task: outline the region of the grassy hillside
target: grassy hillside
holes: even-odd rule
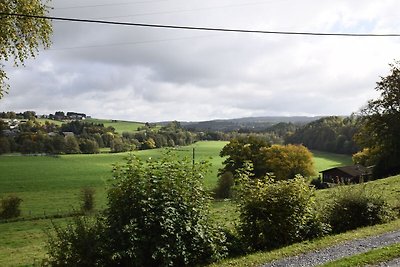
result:
[[[77,155],[65,155],[57,157],[37,156],[0,156],[0,195],[16,194],[24,200],[21,205],[23,216],[39,216],[57,213],[62,213],[77,207],[79,191],[83,187],[88,186],[96,188],[96,203],[99,208],[105,204],[106,198],[105,189],[109,180],[112,177],[111,172],[113,163],[123,162],[128,153],[119,153],[115,154]],[[192,158],[193,148],[195,148],[195,161],[209,160],[212,164],[211,172],[206,175],[204,183],[207,188],[211,188],[215,185],[217,178],[217,172],[221,165],[222,159],[218,156],[219,152],[227,142],[199,142],[191,146],[174,149],[178,154]],[[156,149],[133,152],[143,159],[151,157],[156,159],[164,149]]]
[[[91,122],[100,124],[104,124],[105,127],[111,126],[115,128],[117,132],[122,134],[124,132],[133,132],[137,131],[138,127],[140,127],[144,126],[144,123],[139,122],[125,121],[119,120],[115,121],[111,120],[101,119],[89,118],[91,119],[87,119],[84,121]],[[61,121],[48,119],[38,119],[38,121],[44,124],[47,120],[48,121],[57,125],[62,126],[60,125],[65,122]]]
[[[339,154],[335,154],[326,152],[316,151],[312,151],[314,158],[314,162],[315,168],[317,172],[331,168],[335,167],[348,165],[352,165],[352,159],[350,155]]]
[[[22,198],[22,216],[28,219],[32,217],[40,217],[44,215],[52,215],[65,212],[79,206],[79,190],[84,186],[91,186],[96,188],[96,206],[100,208],[106,205],[106,187],[111,177],[112,163],[122,162],[127,153],[118,153],[116,154],[78,155],[66,155],[58,157],[32,156],[0,156],[0,197],[9,194],[15,194]],[[0,266],[29,264],[44,257],[44,245],[46,237],[43,231],[51,226],[51,220],[42,219],[0,224],[0,233],[6,233],[0,235]],[[178,154],[192,158],[193,148],[195,148],[195,161],[207,160],[212,163],[212,170],[205,178],[205,186],[210,189],[215,186],[217,179],[217,171],[222,165],[223,159],[219,157],[219,152],[227,142],[205,141],[188,146],[174,149]],[[237,215],[233,203],[229,202],[213,202],[212,215],[220,225],[232,226]],[[341,158],[346,165],[346,157],[338,157],[334,154],[324,153],[314,153],[315,157],[317,170],[324,168],[329,164],[341,164]],[[136,151],[135,154],[143,158],[157,158],[164,149]],[[385,181],[390,186],[394,186],[393,181]],[[67,219],[61,219],[55,221],[65,223]],[[379,181],[383,187],[387,185],[383,182]]]
[[[94,187],[96,191],[96,204],[99,208],[106,204],[106,186],[111,177],[112,164],[124,161],[127,153],[112,154],[106,153],[93,155],[65,155],[57,157],[37,156],[0,156],[0,195],[16,194],[24,200],[21,206],[23,216],[34,217],[58,213],[63,213],[77,207],[80,188],[87,186]],[[227,142],[210,141],[196,143],[190,146],[174,149],[178,154],[192,159],[193,148],[195,148],[195,161],[207,160],[212,164],[212,168],[205,178],[204,184],[209,190],[216,185],[218,168],[221,168],[223,159],[219,157],[219,152]],[[314,153],[316,170],[320,170],[329,166],[347,164],[350,157],[326,153]],[[156,149],[133,152],[143,159],[151,157],[156,159],[164,149]]]
[[[137,131],[138,127],[140,127],[144,126],[144,123],[138,122],[127,121],[117,120],[117,121],[101,119],[96,119],[90,118],[92,119],[86,119],[86,121],[96,123],[100,123],[104,124],[105,127],[107,127],[111,126],[115,128],[116,132],[121,133],[121,134],[124,132],[133,132]]]

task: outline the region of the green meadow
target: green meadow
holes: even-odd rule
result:
[[[90,122],[101,124],[102,124],[106,127],[112,126],[116,131],[117,132],[121,134],[124,132],[136,132],[138,128],[144,126],[144,124],[145,123],[128,121],[118,120],[94,119],[90,118],[85,120],[85,121]]]
[[[119,120],[115,120],[99,119],[90,118],[85,120],[87,122],[91,122],[99,124],[103,124],[106,128],[107,127],[111,126],[115,128],[116,132],[120,133],[127,132],[136,132],[138,128],[144,126],[145,124],[140,122],[136,122]],[[64,122],[62,121],[47,119],[43,119],[41,118],[36,120],[44,124],[47,120],[48,121],[57,125],[61,126]]]
[[[78,208],[80,189],[84,187],[92,187],[96,189],[96,205],[100,210],[106,203],[106,188],[112,177],[112,164],[122,163],[129,153],[100,153],[102,154],[86,155],[82,154],[74,155],[63,155],[55,157],[49,156],[26,156],[20,155],[0,156],[0,196],[14,194],[24,199],[21,205],[23,217],[39,217],[46,215],[62,214]],[[215,141],[202,141],[189,146],[171,149],[179,155],[192,159],[194,150],[194,157],[196,162],[207,160],[212,164],[210,171],[206,176],[204,182],[206,188],[211,189],[216,186],[218,169],[222,166],[223,159],[219,156],[219,152],[227,142]],[[348,155],[339,155],[314,151],[315,167],[317,171],[328,168],[352,163]],[[143,159],[156,158],[166,149],[155,149],[151,150],[135,151],[134,154]]]
[[[51,215],[68,212],[78,208],[80,189],[84,187],[92,187],[96,189],[96,205],[99,209],[106,204],[106,187],[112,177],[112,165],[118,163],[122,163],[129,153],[101,153],[103,154],[85,155],[81,154],[75,155],[64,155],[56,157],[46,156],[24,156],[20,155],[0,156],[0,196],[14,194],[24,199],[21,205],[23,217],[39,217],[45,215]],[[222,165],[222,160],[219,156],[219,152],[227,142],[209,142],[199,142],[190,146],[172,149],[179,155],[192,159],[194,149],[196,162],[207,160],[212,164],[210,172],[206,175],[204,183],[206,188],[210,189],[216,184],[218,168]],[[135,151],[134,154],[143,159],[156,158],[166,149],[155,149],[151,150]]]
[[[123,163],[128,153],[103,153],[94,155],[63,155],[58,157],[42,156],[26,156],[18,155],[0,156],[0,197],[12,194],[19,196],[24,200],[21,205],[23,221],[0,223],[0,266],[18,266],[30,264],[43,258],[45,254],[45,244],[46,236],[44,230],[51,228],[51,219],[42,219],[45,216],[62,215],[79,208],[79,195],[81,188],[88,186],[95,188],[96,209],[103,209],[106,204],[106,190],[112,176],[112,168],[113,164]],[[173,149],[178,154],[192,159],[194,150],[194,157],[196,162],[207,160],[212,164],[211,170],[205,177],[204,184],[207,189],[211,189],[216,185],[218,169],[222,166],[223,158],[219,157],[219,152],[227,142],[215,141],[202,141],[192,145]],[[235,209],[230,201],[213,202],[211,214],[217,222],[228,227],[232,226],[237,216]],[[351,157],[313,151],[316,170],[319,171],[325,168],[351,163]],[[156,158],[166,149],[155,149],[153,150],[135,151],[134,154],[143,159]],[[64,223],[70,219],[55,219],[54,222]]]

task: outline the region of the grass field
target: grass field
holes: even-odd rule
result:
[[[340,166],[349,165],[353,165],[351,156],[342,154],[335,154],[326,152],[316,151],[312,151],[312,152],[314,156],[314,162],[315,168],[317,172],[331,168]]]
[[[144,123],[138,122],[126,121],[118,120],[114,121],[112,120],[100,119],[90,118],[85,120],[87,122],[91,122],[99,124],[101,123],[102,124],[106,127],[111,126],[115,128],[116,132],[120,133],[127,132],[136,132],[138,128],[139,127],[144,126]],[[60,125],[66,122],[56,120],[46,119],[36,119],[40,122],[44,124],[47,120],[48,121],[57,125],[62,126]]]
[[[35,217],[60,213],[64,213],[78,207],[80,188],[88,186],[96,188],[96,206],[100,208],[105,205],[106,197],[105,193],[107,184],[111,177],[112,164],[117,163],[122,163],[129,153],[117,153],[115,154],[105,153],[93,155],[65,155],[57,157],[39,156],[22,156],[18,155],[10,156],[0,156],[0,196],[12,194],[18,195],[24,200],[21,205],[23,217]],[[180,155],[192,158],[193,148],[195,148],[195,160],[198,161],[208,160],[212,165],[211,171],[207,175],[204,182],[206,187],[210,189],[215,185],[217,178],[217,170],[221,167],[222,159],[218,154],[226,142],[199,142],[190,146],[175,149],[176,153]],[[143,159],[151,157],[156,159],[164,149],[156,149],[133,152]]]
[[[36,156],[0,156],[0,197],[9,194],[16,194],[24,200],[21,205],[22,216],[29,220],[0,224],[0,266],[26,265],[42,258],[44,254],[45,235],[43,231],[51,226],[51,221],[47,219],[31,220],[32,218],[47,215],[62,214],[74,208],[77,209],[79,205],[79,190],[86,185],[96,188],[96,206],[100,209],[106,205],[106,188],[111,176],[112,163],[122,162],[128,153],[120,153],[114,154],[105,153],[94,155],[66,155],[58,157]],[[195,148],[195,161],[207,160],[212,163],[212,170],[205,178],[204,184],[209,190],[215,186],[217,179],[217,171],[222,165],[223,159],[219,157],[219,152],[227,142],[208,141],[196,143],[190,146],[174,149],[178,154],[192,158],[193,148]],[[212,215],[220,225],[232,226],[237,216],[235,209],[230,201],[212,203]],[[348,163],[351,157],[319,152],[314,152],[314,157],[317,170]],[[157,158],[164,149],[154,149],[134,152],[141,158]],[[65,223],[66,219],[60,219],[55,221]],[[381,186],[387,186],[383,180]]]
[[[144,123],[138,122],[127,121],[117,120],[117,121],[101,119],[95,119],[89,118],[91,119],[87,119],[84,121],[96,123],[101,123],[106,127],[113,126],[117,132],[121,134],[124,132],[136,132],[138,128],[139,127],[144,126]]]
[[[107,153],[92,155],[65,155],[57,157],[39,156],[0,156],[0,195],[16,194],[24,200],[21,206],[23,217],[34,217],[64,213],[78,207],[80,189],[84,187],[94,187],[96,191],[96,206],[100,208],[106,204],[106,186],[111,177],[112,164],[124,161],[127,153],[111,154]],[[204,183],[206,188],[211,189],[216,185],[218,168],[221,168],[223,159],[218,154],[226,142],[212,141],[203,141],[189,146],[174,149],[177,154],[192,158],[193,148],[195,149],[195,161],[208,160],[212,165],[210,172],[206,175]],[[348,163],[350,157],[326,153],[314,152],[316,170]],[[143,159],[151,157],[156,159],[164,149],[153,149],[133,152]]]

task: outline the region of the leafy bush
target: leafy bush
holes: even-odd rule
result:
[[[5,219],[14,218],[20,216],[21,211],[20,208],[20,204],[22,201],[22,199],[16,196],[11,195],[9,196],[1,199],[0,204],[0,217],[1,219]]]
[[[234,178],[232,173],[228,171],[229,172],[224,172],[223,174],[219,176],[216,188],[214,190],[214,194],[215,198],[220,199],[226,199],[231,197],[232,195],[232,187],[234,184]]]
[[[69,266],[93,266],[97,265],[110,266],[192,266],[213,261],[221,258],[227,253],[224,245],[225,237],[222,231],[214,227],[208,216],[210,198],[202,186],[204,172],[207,166],[206,162],[193,165],[188,159],[179,159],[173,154],[169,152],[160,159],[144,162],[133,156],[129,156],[126,165],[114,167],[114,182],[108,193],[108,207],[101,218],[94,224],[88,224],[83,221],[77,221],[66,229],[56,229],[56,237],[49,244],[49,264],[56,265],[60,262],[65,262]],[[84,246],[90,246],[89,253],[84,250]]]
[[[105,226],[100,219],[91,219],[83,217],[75,217],[72,222],[64,228],[53,224],[54,232],[48,234],[48,238],[47,249],[49,258],[43,260],[43,266],[107,266],[112,262],[107,259],[111,258],[107,249],[106,234]]]
[[[95,189],[90,187],[85,187],[81,189],[81,196],[80,194],[81,202],[81,210],[84,212],[89,212],[93,211],[94,207],[94,199]]]
[[[272,177],[267,177],[263,180],[256,180],[252,181],[246,177],[242,178],[242,183],[239,188],[240,202],[240,217],[239,232],[242,236],[243,240],[250,248],[255,250],[276,248],[296,242],[320,236],[327,232],[327,228],[318,214],[315,208],[315,201],[314,199],[315,189],[309,187],[306,180],[298,176],[291,180],[274,181]]]
[[[367,193],[364,187],[339,187],[330,195],[331,202],[327,209],[327,221],[331,226],[333,232],[337,233],[342,232],[360,227],[372,225],[386,222],[393,218],[394,215],[391,208],[383,198]]]

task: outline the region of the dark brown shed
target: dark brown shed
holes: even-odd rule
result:
[[[346,183],[344,184],[353,183],[357,183],[368,180],[371,174],[371,169],[360,165],[353,165],[347,166],[336,167],[322,171],[321,170],[322,176],[322,181],[329,183]]]

